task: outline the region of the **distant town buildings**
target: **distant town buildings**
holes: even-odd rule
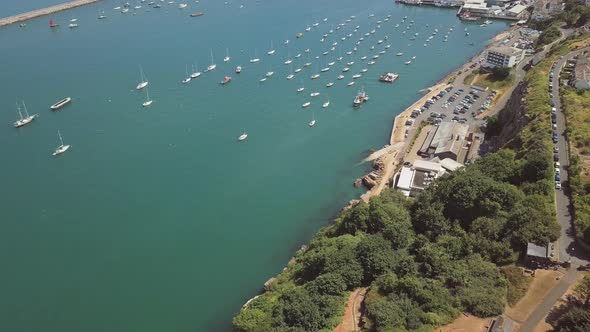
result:
[[[540,21],[549,19],[553,16],[560,14],[563,10],[565,5],[563,0],[539,0],[535,2],[532,15],[531,14],[532,19]],[[586,0],[586,4],[588,5],[589,0]]]
[[[584,57],[577,60],[575,64],[570,82],[571,85],[577,89],[587,90],[590,89],[590,60],[588,57]]]
[[[495,47],[489,49],[487,53],[486,60],[488,67],[498,67],[511,68],[520,62],[524,58],[525,54],[525,50],[512,47]]]

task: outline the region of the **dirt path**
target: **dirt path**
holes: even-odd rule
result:
[[[334,332],[353,332],[360,331],[361,305],[367,292],[367,288],[359,288],[351,293],[347,302],[345,312],[341,319],[341,323],[334,329]]]

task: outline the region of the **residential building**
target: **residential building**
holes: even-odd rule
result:
[[[517,64],[524,58],[525,54],[524,50],[511,47],[493,47],[495,48],[490,48],[487,54],[486,60],[488,67],[501,67],[512,68]]]
[[[572,75],[571,81],[571,85],[577,89],[586,90],[590,89],[590,59],[586,58],[579,58],[576,63]]]
[[[415,196],[422,191],[432,183],[432,181],[445,173],[445,171],[440,163],[420,160],[415,160],[413,167],[402,167],[401,171],[396,176],[397,181],[394,181],[394,187],[406,196]]]

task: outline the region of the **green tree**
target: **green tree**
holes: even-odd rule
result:
[[[569,310],[560,317],[556,323],[555,332],[586,332],[590,331],[590,312],[587,308],[575,307]]]
[[[377,277],[391,270],[394,264],[394,259],[393,251],[389,242],[380,234],[378,235],[368,235],[363,238],[357,247],[357,257],[364,270],[364,280],[367,284],[371,282]]]
[[[590,276],[587,275],[576,285],[575,290],[576,295],[582,299],[584,306],[588,306],[590,303]]]

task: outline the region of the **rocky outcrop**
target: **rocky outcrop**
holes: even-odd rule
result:
[[[503,147],[510,143],[526,125],[530,120],[526,113],[526,103],[524,97],[527,91],[527,84],[521,81],[515,89],[503,109],[498,114],[498,118],[501,124],[501,128],[500,132],[497,136],[492,138],[492,144],[495,149],[498,149]]]

